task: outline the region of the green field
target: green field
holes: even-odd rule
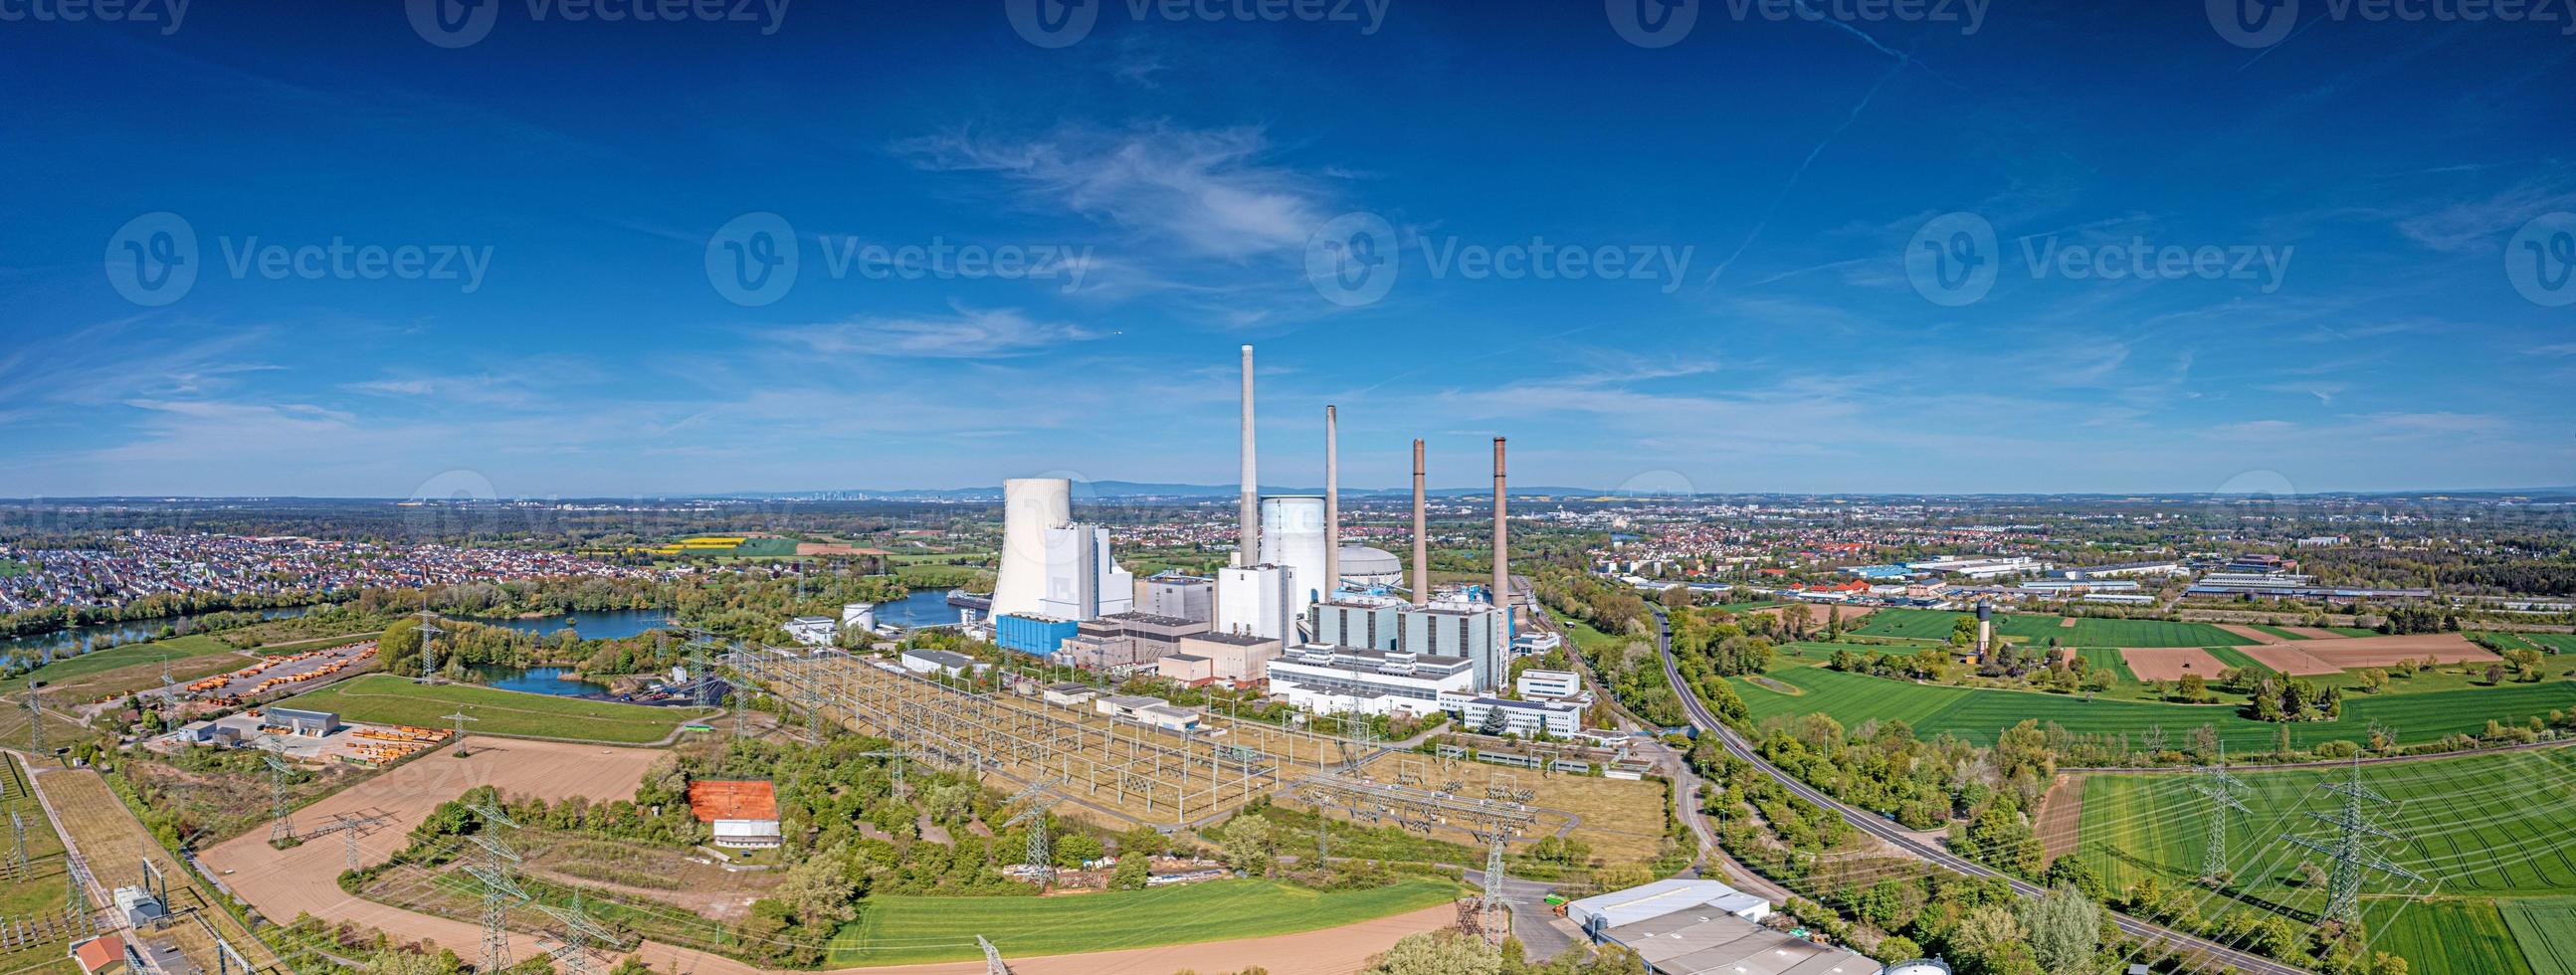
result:
[[[2244,624],[2251,628],[2286,640],[2297,641],[2312,639],[2310,636],[2292,632],[2282,627],[2265,624]]]
[[[2576,851],[2562,840],[2576,825],[2576,812],[2562,798],[2576,781],[2576,750],[2552,749],[2363,767],[2363,784],[2395,802],[2366,808],[2373,821],[2399,838],[2375,850],[2392,863],[2439,880],[2438,889],[2377,876],[2365,888],[2365,918],[2380,947],[2408,956],[2417,972],[2530,972],[2550,960],[2564,972],[2576,942]],[[2188,775],[2086,777],[2077,855],[2116,888],[2153,874],[2168,882],[2186,882],[2200,869],[2210,808]],[[2315,855],[2275,839],[2282,834],[2321,836],[2323,827],[2306,813],[2334,811],[2341,798],[2325,788],[2349,776],[2342,770],[2240,771],[2248,814],[2231,817],[2228,828],[2233,897],[2309,915],[2322,905],[2324,891],[2297,882],[2298,863]]]
[[[2277,673],[2273,669],[2262,664],[2246,654],[2231,647],[2212,646],[2203,648],[2227,667],[2244,670],[2250,673],[2266,674]]]
[[[61,683],[80,677],[129,666],[179,660],[215,654],[239,652],[209,635],[193,634],[159,641],[129,644],[72,657],[63,658],[9,681],[4,687],[11,690],[23,689],[30,680],[43,680],[52,683]]]
[[[2063,646],[2108,647],[2200,647],[2246,645],[2255,641],[2208,624],[2151,620],[2075,618],[2074,626],[2063,625],[2064,616],[2000,613],[1994,618],[1997,635],[2042,644],[2053,638]],[[1895,608],[1878,610],[1851,632],[1862,635],[1922,639],[1947,640],[1957,619],[1970,614],[1954,611]]]
[[[692,707],[656,707],[498,690],[481,686],[448,684],[425,686],[394,676],[373,673],[279,702],[279,706],[337,712],[351,722],[446,728],[452,724],[445,716],[460,712],[478,720],[467,725],[467,733],[641,744],[657,741],[673,733],[679,725],[704,719],[712,710]]]
[[[862,917],[843,927],[830,945],[830,966],[870,966],[981,959],[975,936],[986,935],[1008,959],[1266,936],[1328,928],[1449,903],[1463,892],[1457,884],[1418,878],[1371,890],[1324,893],[1265,880],[1223,880],[1137,891],[1045,898],[873,897],[862,900]]]
[[[2089,671],[2106,671],[2119,682],[2129,684],[2140,683],[2134,673],[2130,671],[2118,648],[2080,648],[2075,652],[2083,658]]]
[[[33,567],[27,563],[20,561],[5,559],[0,559],[0,578],[5,578],[27,574],[33,572]]]
[[[1756,720],[1824,712],[1849,727],[1873,718],[1905,720],[1921,738],[1945,732],[1980,745],[1990,745],[1999,731],[2026,719],[2057,723],[2072,732],[2137,734],[2157,725],[2177,744],[2202,723],[2214,725],[2230,748],[2256,752],[2274,749],[2281,728],[2288,727],[2293,746],[2304,748],[2326,740],[2366,740],[2374,720],[2394,729],[2401,743],[2429,741],[2450,733],[2481,733],[2490,717],[2508,724],[2576,707],[2576,682],[2557,680],[2535,683],[2345,698],[2340,721],[2275,724],[2242,719],[2234,705],[2188,705],[2069,696],[2036,691],[1955,688],[1835,671],[1813,666],[1776,667],[1766,675],[1805,691],[1789,696],[1735,677],[1737,689]]]

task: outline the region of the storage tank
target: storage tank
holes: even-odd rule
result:
[[[990,614],[1038,614],[1045,594],[1047,530],[1070,522],[1070,480],[1065,478],[1022,478],[1005,480],[1004,515],[1005,534]]]
[[[1330,584],[1326,577],[1329,544],[1324,497],[1313,495],[1272,496],[1262,500],[1259,539],[1261,564],[1281,565],[1293,570],[1293,583],[1288,608],[1297,620],[1304,620],[1309,606],[1328,591]]]

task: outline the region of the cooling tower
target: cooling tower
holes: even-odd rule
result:
[[[1326,527],[1326,506],[1324,497],[1309,495],[1264,497],[1260,504],[1260,563],[1288,567],[1293,585],[1287,607],[1294,618],[1303,620],[1311,603],[1327,593],[1324,581],[1330,549]]]
[[[1023,478],[1005,480],[1004,516],[1005,534],[990,614],[1039,614],[1044,597],[1047,569],[1047,531],[1070,522],[1070,480],[1062,478]]]

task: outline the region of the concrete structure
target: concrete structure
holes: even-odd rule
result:
[[[1148,578],[1142,583],[1143,605],[1138,608],[1141,612],[1157,616],[1214,624],[1215,618],[1215,579],[1167,573]]]
[[[1070,682],[1049,685],[1042,690],[1042,697],[1048,704],[1060,706],[1076,706],[1086,703],[1098,696],[1098,691],[1088,685]]]
[[[992,665],[964,655],[946,651],[926,649],[911,649],[903,652],[899,658],[900,664],[904,669],[915,673],[926,674],[936,672],[952,678],[969,673],[980,673],[990,669]]]
[[[1109,528],[1074,523],[1047,528],[1045,535],[1045,582],[1037,612],[1061,619],[1080,621],[1107,614],[1131,611],[1135,586],[1133,575],[1116,564],[1111,554]]]
[[[874,615],[875,603],[855,602],[844,605],[840,621],[843,628],[859,631],[873,631],[876,625]]]
[[[115,888],[112,892],[116,912],[126,926],[139,929],[148,929],[158,924],[169,915],[165,904],[148,889],[138,886]]]
[[[1210,625],[1205,622],[1144,613],[1124,613],[1104,616],[1080,623],[1074,636],[1063,641],[1058,651],[1060,660],[1073,666],[1113,673],[1149,666],[1177,650],[1180,638],[1210,631]]]
[[[1219,573],[1217,618],[1214,627],[1215,631],[1267,637],[1277,639],[1291,634],[1294,627],[1290,613],[1291,599],[1298,586],[1293,570],[1277,564],[1222,568]]]
[[[1195,688],[1215,681],[1211,659],[1204,656],[1186,653],[1176,653],[1160,658],[1156,663],[1157,677]]]
[[[1291,582],[1286,602],[1288,617],[1303,620],[1308,606],[1329,595],[1334,587],[1328,574],[1335,552],[1326,530],[1327,499],[1311,495],[1290,495],[1265,498],[1261,501],[1262,521],[1260,548],[1260,563],[1287,567]]]
[[[1512,627],[1508,545],[1506,473],[1506,438],[1496,436],[1492,441],[1493,461],[1492,582],[1490,596],[1492,604],[1503,613],[1504,631],[1498,643],[1507,645]],[[1498,673],[1490,677],[1497,683],[1502,679]]]
[[[689,783],[687,796],[693,816],[700,821],[710,824],[714,845],[727,848],[761,849],[778,847],[782,841],[774,784],[766,780],[700,780]]]
[[[1337,558],[1341,580],[1349,584],[1365,587],[1401,587],[1404,583],[1404,567],[1401,559],[1391,553],[1376,548],[1359,545],[1344,545],[1339,548]]]
[[[1877,963],[1861,955],[1764,928],[1758,921],[1769,913],[1768,903],[1711,880],[1669,880],[1570,903],[1567,914],[1596,942],[1620,945],[1636,953],[1652,972],[1662,975],[1875,975],[1883,970]]]
[[[1325,456],[1326,488],[1325,534],[1327,539],[1325,570],[1320,586],[1320,598],[1328,598],[1339,588],[1343,576],[1339,558],[1342,551],[1338,499],[1337,407],[1326,405],[1326,452]]]
[[[1309,643],[1267,663],[1268,689],[1298,709],[1317,714],[1352,713],[1426,715],[1439,710],[1442,694],[1464,694],[1472,689],[1472,664],[1463,657],[1428,656]]]
[[[1139,695],[1115,695],[1095,699],[1093,703],[1097,713],[1117,719],[1137,722],[1170,731],[1196,730],[1199,720],[1199,713],[1196,709],[1180,707],[1158,698]]]
[[[1534,669],[1523,670],[1517,682],[1518,693],[1525,698],[1567,698],[1582,693],[1581,677],[1577,672]]]
[[[833,644],[838,629],[838,621],[830,617],[816,616],[791,618],[783,627],[790,637],[799,644],[816,647],[827,647]]]
[[[1426,475],[1424,442],[1420,438],[1413,441],[1412,538],[1413,544],[1411,602],[1418,607],[1428,602],[1431,589],[1428,566],[1428,540],[1426,496]]]
[[[1439,699],[1440,708],[1458,716],[1462,730],[1481,731],[1487,727],[1488,718],[1497,713],[1501,715],[1500,727],[1490,733],[1514,734],[1527,738],[1542,733],[1558,738],[1570,738],[1581,730],[1582,713],[1589,701],[1521,701],[1457,693],[1442,693]]]
[[[1254,564],[1257,560],[1259,532],[1258,519],[1258,480],[1256,458],[1253,346],[1244,344],[1241,348],[1240,383],[1240,469],[1239,478],[1240,500],[1238,544],[1234,565],[1239,567]]]
[[[1179,654],[1206,658],[1209,662],[1210,676],[1217,680],[1239,684],[1256,682],[1266,678],[1268,663],[1282,655],[1282,642],[1276,639],[1234,633],[1210,632],[1182,637],[1178,643]]]
[[[1004,649],[1044,657],[1054,655],[1064,642],[1078,633],[1077,621],[1032,613],[1000,615],[994,619],[994,642]]]
[[[270,707],[263,712],[264,724],[286,727],[291,734],[301,737],[316,738],[326,737],[340,729],[341,721],[337,713]]]
[[[1456,599],[1417,603],[1380,596],[1345,595],[1310,608],[1307,626],[1315,642],[1382,651],[1402,651],[1424,656],[1452,656],[1468,658],[1474,666],[1478,690],[1498,691],[1507,678],[1511,644],[1504,627],[1502,611],[1487,603]]]
[[[1004,540],[989,614],[1041,612],[1046,589],[1047,530],[1070,522],[1070,480],[1062,478],[1019,478],[1004,481]]]

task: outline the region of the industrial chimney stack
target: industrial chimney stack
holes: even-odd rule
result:
[[[1341,543],[1338,510],[1337,407],[1328,404],[1326,412],[1325,505],[1326,526],[1325,551],[1325,578],[1317,589],[1320,599],[1332,600],[1340,582],[1339,550]]]
[[[1414,606],[1426,606],[1430,590],[1428,563],[1427,520],[1425,496],[1426,484],[1424,441],[1416,438],[1413,442],[1413,581],[1411,600]]]
[[[1506,490],[1505,437],[1496,437],[1493,441],[1493,605],[1504,611],[1507,627],[1509,622],[1510,600]]]
[[[1237,564],[1247,567],[1258,563],[1259,508],[1256,461],[1253,346],[1241,346],[1240,517]]]

